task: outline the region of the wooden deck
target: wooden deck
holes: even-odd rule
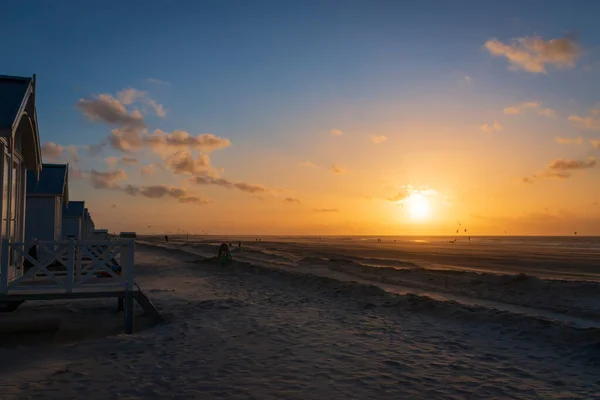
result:
[[[120,309],[124,308],[125,316],[125,333],[133,333],[133,315],[134,299],[155,322],[161,322],[162,318],[159,312],[134,281],[134,243],[133,239],[104,241],[70,241],[43,243],[46,255],[51,250],[55,256],[41,262],[29,257],[26,247],[23,243],[9,243],[5,240],[3,244],[2,263],[0,274],[0,303],[6,307],[1,311],[14,311],[25,301],[40,300],[109,298],[113,297],[118,299]],[[13,267],[10,272],[7,256],[11,250],[16,251],[32,265],[24,274],[20,268]],[[47,267],[57,263],[63,264],[66,268],[59,272],[51,270]],[[119,271],[114,271],[116,265]],[[120,264],[115,261],[118,257]],[[105,274],[100,278],[98,274]]]

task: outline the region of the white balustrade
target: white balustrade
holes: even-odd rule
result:
[[[67,293],[83,291],[99,291],[112,289],[133,290],[134,284],[134,261],[135,243],[133,239],[97,240],[80,240],[71,239],[63,241],[47,242],[38,242],[38,255],[37,260],[29,255],[29,246],[24,243],[11,243],[6,240],[2,243],[2,251],[0,259],[0,294],[7,294],[25,290],[36,293],[51,292],[62,292]],[[22,265],[9,265],[9,259],[28,261],[30,265],[25,272]]]

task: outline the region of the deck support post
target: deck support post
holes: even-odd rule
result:
[[[126,282],[125,291],[125,334],[133,334],[134,320],[133,312],[134,304],[133,292],[134,286],[134,268],[135,242],[132,238],[125,246],[124,252],[122,249],[121,256],[121,260],[122,274],[124,274]]]
[[[125,334],[132,334],[134,329],[134,315],[133,311],[134,303],[133,301],[134,299],[131,291],[127,290],[125,293]]]

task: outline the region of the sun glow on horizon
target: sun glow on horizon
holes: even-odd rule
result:
[[[411,219],[419,221],[423,221],[428,219],[431,214],[431,204],[429,199],[425,195],[418,193],[413,193],[405,200],[404,204]]]

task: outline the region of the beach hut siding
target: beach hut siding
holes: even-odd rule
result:
[[[68,203],[68,165],[64,164],[44,164],[38,180],[30,170],[27,174],[27,193],[25,241],[29,244],[35,239],[39,241],[59,241],[62,237],[62,219],[63,206]]]
[[[63,208],[62,227],[62,235],[63,239],[71,237],[79,240],[84,238],[83,223],[85,204],[83,201],[69,201],[67,206]]]
[[[0,76],[0,184],[2,188],[0,195],[1,199],[0,203],[2,222],[0,226],[0,234],[3,244],[0,249],[1,271],[7,271],[9,275],[14,274],[22,262],[22,255],[11,247],[7,243],[23,243],[25,236],[26,173],[31,170],[37,178],[42,168],[41,157],[41,152],[35,103],[35,74],[33,78],[8,76]]]

